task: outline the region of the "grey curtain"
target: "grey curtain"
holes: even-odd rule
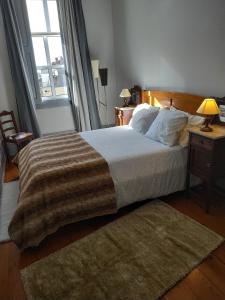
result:
[[[32,70],[32,66],[35,66],[34,61],[32,44],[26,8],[26,4],[24,0],[0,0],[4,24],[5,26],[6,39],[10,63],[12,76],[15,89],[15,95],[17,103],[18,112],[20,123],[20,130],[32,132],[36,138],[40,136],[40,131],[37,120],[34,99],[35,98],[33,84],[31,79],[35,74],[36,70]]]
[[[68,82],[69,92],[72,102],[72,107],[76,129],[79,131],[91,130],[92,129],[97,129],[101,127],[99,114],[97,104],[94,87],[91,64],[86,33],[86,31],[81,0],[57,0],[59,15],[62,39],[65,55],[65,65]]]

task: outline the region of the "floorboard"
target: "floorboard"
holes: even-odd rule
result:
[[[15,164],[11,163],[10,163],[6,164],[6,166],[4,180],[5,183],[12,182],[10,181],[17,180],[19,178],[19,174],[18,169]]]
[[[225,265],[213,255],[207,259],[207,261],[199,266],[199,270],[208,280],[212,282],[215,287],[222,293],[224,294],[224,300],[225,298]]]
[[[224,244],[215,251],[215,255],[224,265],[225,263],[225,243],[222,243]]]
[[[108,223],[128,213],[141,204],[136,204],[121,210],[117,215],[102,217],[66,226],[43,241],[38,248],[30,249],[20,253],[16,246],[11,242],[0,244],[0,300],[24,300],[25,296],[20,276],[20,270],[28,265],[89,234]],[[160,299],[164,300],[225,300],[225,243],[224,243],[196,268]],[[178,193],[164,198],[167,203],[179,211],[185,214],[225,237],[225,199],[215,196],[212,202],[213,204],[210,211],[210,214],[206,214],[204,210],[204,195],[200,195],[192,194],[190,198],[187,198],[184,193]],[[16,177],[16,169],[12,167],[7,170],[6,175],[7,181],[11,181],[12,177]]]
[[[165,300],[199,300],[196,295],[195,295],[190,287],[186,284],[185,280],[183,280],[179,283],[166,294],[162,299]]]
[[[218,300],[222,299],[224,298],[224,294],[219,290],[217,288],[212,281],[210,281],[203,273],[202,274],[198,268],[197,268],[189,275],[184,280],[189,287],[192,291],[197,297],[198,299],[213,300],[211,299]]]

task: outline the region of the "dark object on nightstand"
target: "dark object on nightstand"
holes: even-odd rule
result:
[[[115,107],[115,120],[116,126],[128,125],[130,120],[132,116],[133,111],[135,108],[135,106],[130,106],[126,107]]]
[[[212,123],[216,124],[219,124],[223,126],[225,126],[225,116],[224,112],[225,102],[225,97],[221,97],[223,98],[215,98],[220,109],[221,110],[220,115],[219,115],[214,118],[214,122]],[[222,111],[221,108],[221,107],[223,107]]]
[[[190,175],[192,174],[198,177],[202,180],[206,187],[206,212],[209,212],[210,203],[213,199],[213,192],[217,192],[224,193],[217,185],[217,183],[220,179],[225,178],[225,127],[214,125],[212,132],[204,132],[199,129],[201,128],[194,128],[190,130],[189,149],[186,184],[186,189],[189,193],[190,185]]]
[[[3,140],[3,144],[7,158],[9,162],[10,158],[7,146],[8,143],[14,144],[18,147],[17,148],[18,151],[27,144],[33,139],[33,134],[28,132],[19,132],[15,119],[13,111],[4,111],[0,113],[0,129],[2,136]],[[4,118],[4,120],[1,119]],[[7,133],[10,132],[9,134]]]
[[[131,96],[129,104],[132,105],[137,105],[141,103],[141,96],[142,90],[140,86],[136,85],[134,87],[130,89]]]

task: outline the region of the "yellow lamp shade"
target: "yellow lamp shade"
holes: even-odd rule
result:
[[[198,109],[197,112],[197,113],[205,115],[216,115],[220,113],[220,111],[216,102],[215,99],[211,99],[211,98],[209,99],[205,99]]]
[[[120,94],[120,97],[123,98],[127,98],[131,97],[131,95],[129,89],[123,89]]]

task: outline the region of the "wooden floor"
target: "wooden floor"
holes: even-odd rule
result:
[[[5,171],[4,182],[7,183],[11,181],[16,180],[20,177],[19,176],[18,170],[15,164],[11,163],[7,163],[6,166]]]
[[[92,220],[66,226],[50,237],[44,240],[38,248],[34,249],[30,249],[20,253],[16,246],[11,242],[0,244],[0,300],[17,300],[26,299],[20,277],[20,269],[75,241],[94,231],[104,225],[114,220],[131,211],[139,205],[133,205],[119,211],[118,215],[97,218]],[[220,247],[186,277],[181,281],[165,295],[160,299],[165,300],[214,300],[221,299],[225,300],[225,242]],[[191,198],[187,198],[184,193],[178,193],[164,198],[167,203],[181,212],[189,216],[218,233],[225,237],[225,199],[215,196],[213,200],[213,205],[209,214],[205,213],[202,207],[204,203],[204,196],[195,195],[191,195]],[[10,171],[8,171],[7,178],[10,179]]]

